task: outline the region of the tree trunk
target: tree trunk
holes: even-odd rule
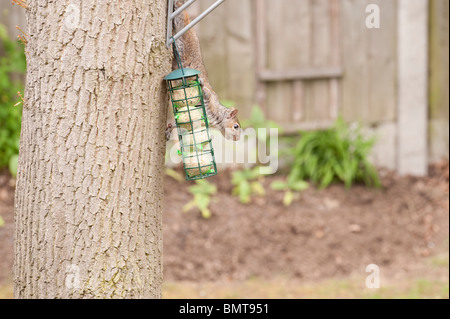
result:
[[[75,0],[68,4],[64,1],[28,0],[27,18],[29,38],[26,48],[28,68],[22,124],[19,165],[15,202],[15,247],[14,286],[16,298],[160,298],[162,278],[162,208],[165,144],[165,131],[168,96],[163,78],[171,69],[171,53],[165,46],[167,0],[94,1]]]

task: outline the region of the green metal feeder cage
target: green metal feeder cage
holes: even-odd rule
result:
[[[176,123],[180,146],[179,154],[183,157],[182,158],[187,180],[197,180],[217,175],[217,170],[211,138],[209,131],[209,121],[208,121],[201,87],[199,80],[200,71],[182,67],[175,43],[174,44],[174,53],[180,68],[174,71],[164,78],[167,82]]]

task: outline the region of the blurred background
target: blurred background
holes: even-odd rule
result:
[[[425,173],[424,163],[448,158],[448,117],[449,108],[448,85],[448,3],[444,1],[406,1],[334,0],[316,1],[296,0],[274,1],[236,1],[230,0],[198,26],[204,57],[210,77],[216,89],[224,99],[235,101],[245,116],[249,116],[253,105],[258,104],[262,107],[267,117],[283,126],[288,133],[300,130],[330,127],[339,114],[347,121],[360,121],[379,135],[379,147],[375,151],[375,161],[377,165],[406,172]],[[371,23],[371,4],[379,7],[379,28],[370,28],[365,24],[368,18]],[[194,17],[212,1],[201,0],[199,6],[190,11]],[[410,95],[419,98],[412,104],[402,106],[404,95]],[[409,135],[401,130],[421,130],[419,135]],[[405,157],[418,157],[414,164],[406,163]],[[402,122],[403,117],[412,122],[404,126]],[[423,149],[415,149],[406,144],[412,144]],[[410,165],[422,165],[422,167],[406,167]],[[416,81],[416,88],[410,85]],[[418,81],[423,87],[417,87]]]
[[[282,167],[275,176],[261,176],[258,165],[222,167],[218,176],[199,182],[185,182],[182,169],[171,164],[166,170],[164,226],[164,265],[165,277],[164,298],[448,298],[448,264],[449,50],[449,2],[445,0],[228,0],[195,28],[200,38],[204,61],[212,84],[224,104],[238,107],[244,127],[280,129]],[[20,128],[20,105],[25,69],[23,46],[17,38],[26,28],[24,10],[9,0],[0,0],[0,298],[12,297],[13,200]],[[368,288],[366,267],[369,263],[379,266],[382,281],[379,288]],[[212,0],[198,0],[188,11],[194,18],[211,4]]]

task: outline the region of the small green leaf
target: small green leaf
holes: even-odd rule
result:
[[[289,188],[295,191],[299,191],[297,192],[303,191],[309,188],[309,184],[305,181],[301,180],[299,180],[294,182],[290,184],[289,183]]]
[[[253,193],[259,196],[264,196],[265,194],[265,190],[261,183],[257,182],[252,182],[251,185],[251,189],[252,193]]]
[[[196,207],[196,204],[194,200],[191,201],[187,203],[187,204],[183,206],[183,212],[185,213],[191,210]]]
[[[242,181],[239,187],[239,198],[241,203],[245,204],[249,204],[251,201],[250,196],[251,192],[251,188],[249,182],[247,181]]]
[[[2,217],[1,215],[0,217],[0,227],[3,227],[5,224],[5,222],[3,218]]]
[[[210,210],[208,209],[210,208],[203,208],[205,209],[201,210],[202,217],[206,219],[207,219],[211,218],[212,214]]]
[[[294,197],[294,196],[293,192],[289,191],[288,190],[285,194],[283,201],[284,206],[288,207],[289,206],[292,204]]]
[[[243,180],[244,180],[242,172],[238,171],[234,171],[232,174],[232,178],[231,183],[236,186]]]
[[[328,169],[329,170],[326,170],[323,176],[321,181],[320,188],[324,189],[330,185],[333,180],[334,175],[332,170]]]
[[[258,166],[254,168],[248,172],[248,179],[253,180],[257,179],[261,176],[260,171],[260,166],[259,168]]]
[[[9,161],[9,170],[12,176],[15,177],[17,176],[18,170],[18,157],[20,157],[16,154],[11,157]]]
[[[209,196],[202,194],[198,194],[200,195],[197,195],[195,200],[197,205],[201,211],[208,208],[209,204],[210,204],[210,200]]]
[[[183,211],[186,212],[196,208],[201,212],[202,217],[207,218],[211,218],[211,210],[210,212],[209,207],[211,200],[211,196],[217,193],[217,189],[216,185],[214,185],[205,180],[197,180],[194,185],[189,187],[189,192],[194,196],[193,200],[188,203],[183,207]]]
[[[278,191],[283,191],[287,189],[288,188],[288,184],[282,181],[275,181],[271,183],[271,189]]]

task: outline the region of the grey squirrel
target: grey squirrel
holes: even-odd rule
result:
[[[225,138],[236,141],[240,139],[241,131],[241,126],[237,116],[238,110],[234,108],[227,108],[220,103],[218,96],[212,88],[202,58],[199,40],[194,30],[190,29],[176,42],[182,63],[183,67],[199,70],[201,73],[199,81],[202,87],[206,111],[210,126],[219,129]],[[181,30],[190,23],[190,18],[188,13],[185,11],[174,19],[174,27],[173,29],[175,34]],[[172,131],[176,126],[175,122],[171,122],[167,124],[166,135],[168,141]],[[174,11],[182,6],[185,0],[176,0],[174,6]],[[175,58],[173,64],[173,69],[178,68]]]

